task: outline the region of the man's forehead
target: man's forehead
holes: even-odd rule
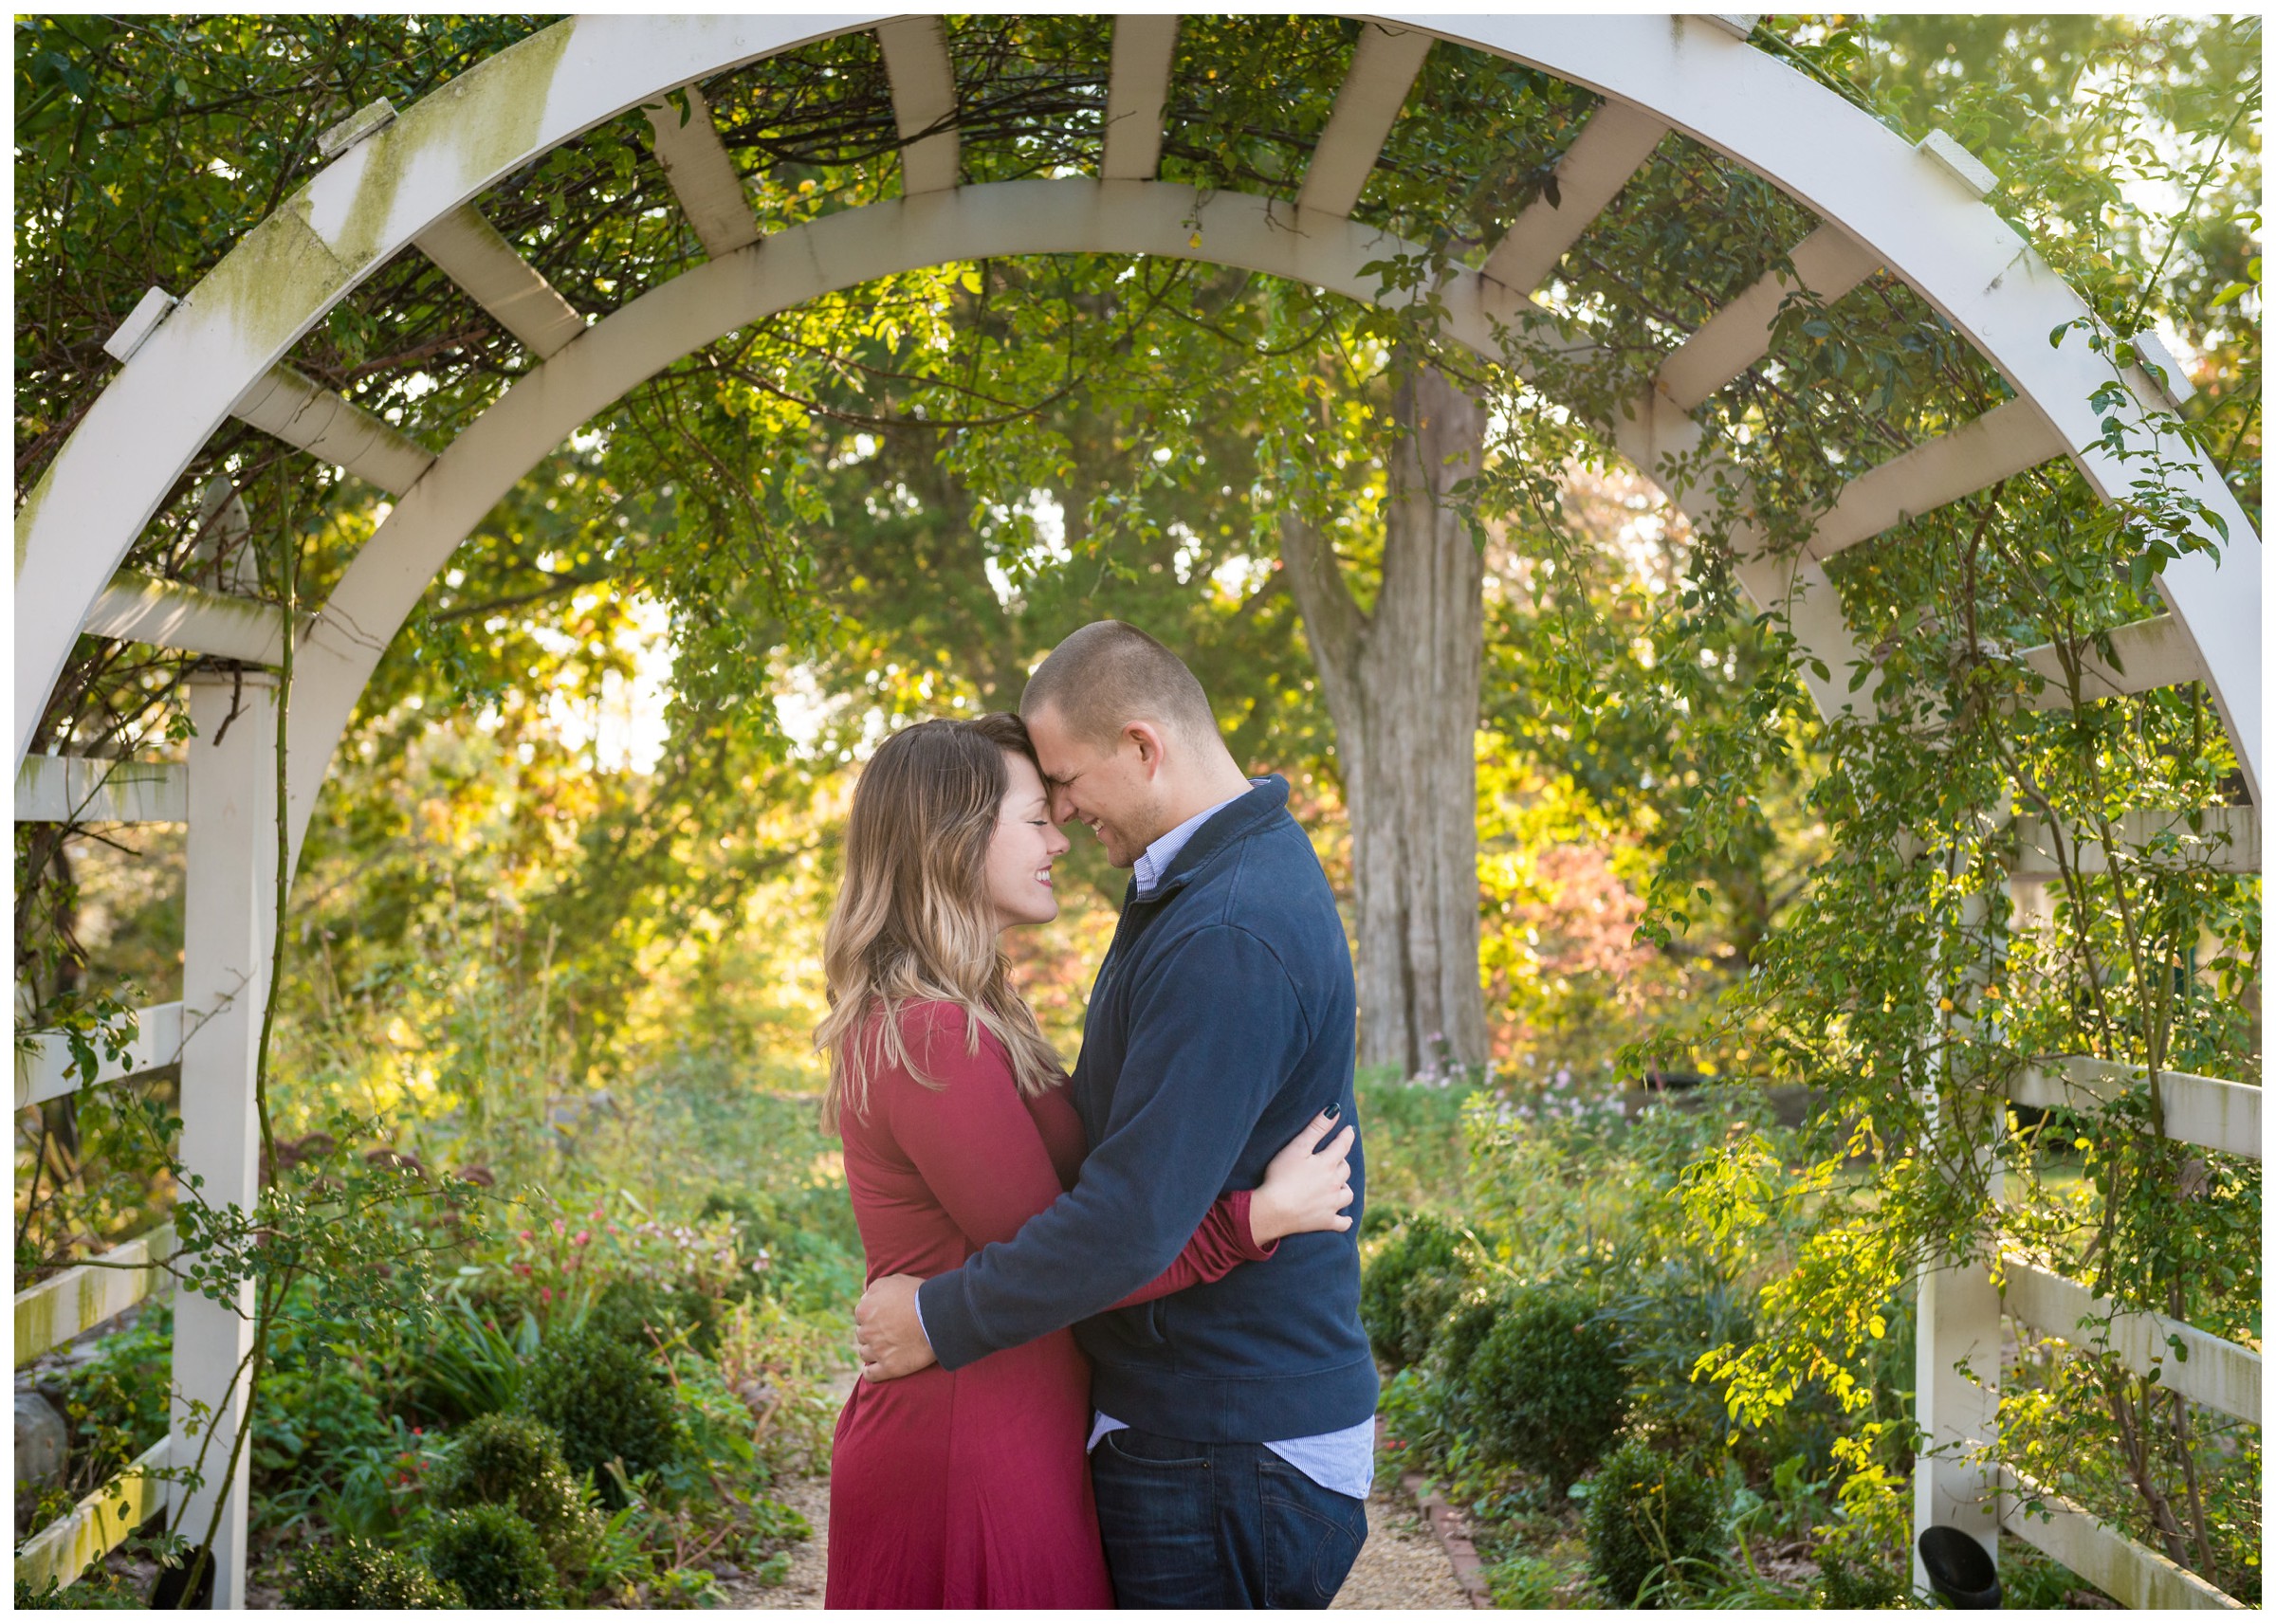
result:
[[[1059,765],[1066,765],[1064,758],[1068,742],[1061,715],[1055,705],[1047,702],[1023,717],[1032,743],[1039,759],[1045,763],[1045,778],[1055,780],[1059,776],[1049,770],[1053,757],[1061,757]]]

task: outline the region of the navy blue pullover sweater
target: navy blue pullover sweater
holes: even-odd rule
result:
[[[1149,898],[1129,897],[1092,993],[1071,1093],[1092,1146],[1074,1189],[1003,1242],[920,1287],[920,1310],[936,1357],[949,1370],[1073,1323],[1095,1368],[1094,1405],[1122,1421],[1170,1436],[1206,1442],[1257,1442],[1327,1433],[1364,1422],[1375,1410],[1378,1381],[1359,1316],[1358,1221],[1364,1212],[1364,1158],[1353,1145],[1351,1230],[1285,1236],[1273,1258],[1139,1307],[1102,1312],[1170,1264],[1221,1194],[1259,1184],[1271,1158],[1332,1102],[1354,1122],[1355,986],[1343,926],[1311,843],[1286,810],[1287,783],[1275,776],[1221,810],[1196,831]]]

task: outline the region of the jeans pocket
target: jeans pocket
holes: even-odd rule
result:
[[[1210,1459],[1189,1453],[1195,1445],[1124,1429],[1106,1434],[1092,1456],[1092,1482],[1100,1531],[1118,1606],[1126,1608],[1184,1608],[1221,1604],[1223,1595],[1214,1467]]]
[[[1109,1432],[1101,1440],[1102,1447],[1111,1451],[1118,1459],[1144,1468],[1158,1468],[1189,1471],[1208,1469],[1211,1463],[1205,1455],[1195,1452],[1199,1446],[1124,1427]]]
[[[1365,1502],[1318,1486],[1292,1469],[1267,1469],[1260,1490],[1269,1607],[1325,1609],[1333,1599],[1354,1563],[1367,1535]]]

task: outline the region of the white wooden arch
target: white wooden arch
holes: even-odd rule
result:
[[[24,761],[47,697],[82,631],[272,665],[284,629],[258,605],[116,574],[181,473],[231,414],[355,471],[399,500],[297,641],[288,791],[290,843],[297,849],[340,737],[380,656],[452,552],[524,472],[645,377],[766,314],[907,268],[986,256],[1081,252],[1194,257],[1372,299],[1378,280],[1359,267],[1402,246],[1349,217],[1433,40],[1488,51],[1588,87],[1606,100],[1556,166],[1563,204],[1532,206],[1483,265],[1441,287],[1451,337],[1488,357],[1573,243],[1672,130],[1770,178],[1826,223],[1789,250],[1796,280],[1828,300],[1886,265],[1994,363],[2017,398],[1850,480],[1798,556],[1775,557],[1744,525],[1735,537],[1750,595],[1784,609],[1802,646],[1834,673],[1810,683],[1824,710],[1844,706],[1855,647],[1822,562],[1914,515],[2061,456],[2105,500],[2122,499],[2137,475],[2107,450],[2090,397],[2113,374],[2081,338],[2052,347],[2050,330],[2090,319],[2087,307],[1987,204],[1967,154],[1915,147],[1709,17],[1421,17],[1371,19],[1294,204],[1231,192],[1202,196],[1155,178],[1175,19],[1125,17],[1117,27],[1100,177],[958,186],[954,80],[936,19],[603,16],[562,22],[482,64],[349,146],[154,326],[119,336],[127,360],[18,511],[14,756],[65,801],[72,765]],[[904,196],[762,239],[698,96],[689,127],[658,126],[658,155],[709,259],[589,327],[468,206],[512,172],[612,118],[725,71],[822,38],[866,28],[880,35],[903,140]],[[253,1190],[246,995],[266,977],[266,806],[257,725],[231,732],[225,759],[216,724],[246,694],[206,685],[187,792],[174,794],[192,826],[191,959],[181,1006],[185,1155],[223,1200]],[[280,366],[295,342],[361,281],[415,245],[526,346],[536,364],[439,456]],[[2214,469],[2172,434],[2157,380],[2134,370],[2128,422],[2226,529],[2217,552],[2177,561],[2158,582],[2171,613],[2113,633],[2125,668],[2099,671],[2097,691],[2124,692],[2202,679],[2228,727],[2256,803],[2260,778],[2259,538]],[[1788,281],[1774,274],[1738,296],[1673,354],[1609,429],[1647,477],[1705,455],[1746,499],[1746,474],[1705,445],[1690,411],[1762,357]],[[1980,1269],[1923,1295],[1922,1420],[1939,1438],[1984,1434],[1985,1389],[1948,1377],[1963,1354],[1997,1370],[1997,1302],[1985,1320]],[[241,1322],[185,1298],[176,1328],[176,1387],[225,1409]],[[1923,1474],[1919,1515],[1984,1526],[1980,1475],[1938,1465]],[[222,1535],[222,1597],[242,1594],[243,1494]],[[1527,338],[1533,352],[1586,353],[1547,322]],[[1705,497],[1676,484],[1677,499],[1703,514]]]
[[[2020,400],[1863,476],[1826,518],[1820,554],[2057,455],[2067,455],[2105,499],[2125,492],[2134,476],[2106,451],[2089,398],[2109,374],[2081,340],[2050,347],[2049,331],[2090,317],[2084,304],[1953,169],[1706,17],[1418,17],[1385,20],[1384,46],[1364,42],[1302,197],[1283,228],[1306,235],[1349,210],[1422,59],[1399,35],[1438,37],[1526,63],[1603,93],[1607,106],[1559,167],[1568,190],[1594,207],[1530,211],[1478,274],[1478,303],[1529,294],[1670,127],[1763,173],[1828,221],[1853,281],[1878,260],[1916,289],[1999,368]],[[906,135],[927,127],[945,108],[915,105],[949,82],[926,52],[937,30],[879,16],[839,18],[608,16],[560,23],[471,69],[340,156],[232,251],[156,330],[103,392],[17,515],[16,759],[20,762],[72,642],[166,493],[214,430],[253,393],[298,338],[360,281],[414,242],[425,243],[499,178],[599,123],[695,81],[828,35],[884,26]],[[2218,557],[2192,554],[2159,581],[2174,621],[2154,634],[2168,667],[2205,677],[2258,798],[2260,768],[2259,538],[2213,468],[2175,442],[2167,460],[2195,469],[2193,492],[2229,528]],[[1667,374],[1621,440],[1647,476],[1697,438]],[[1109,115],[1158,117],[1170,52],[1160,46],[1118,54]],[[1696,339],[1726,353],[1722,382],[1753,359],[1752,319],[1709,323]],[[956,194],[936,137],[927,139],[928,190],[904,200],[906,217]],[[1091,240],[1069,233],[1056,246],[1113,251],[1113,210],[1092,207]],[[1813,603],[1796,618],[1803,641],[1839,670],[1846,640],[1821,640]],[[2161,411],[2153,382],[2129,376],[2142,420]],[[526,391],[583,341],[578,338],[516,387]],[[358,638],[391,636],[395,626],[359,620]],[[1130,19],[1158,40],[1168,19]]]

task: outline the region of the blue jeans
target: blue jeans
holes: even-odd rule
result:
[[[1107,1560],[1119,1608],[1326,1608],[1348,1575],[1367,1534],[1364,1502],[1321,1487],[1258,1443],[1191,1443],[1129,1427],[1108,1433],[1092,1453],[1092,1479]]]

